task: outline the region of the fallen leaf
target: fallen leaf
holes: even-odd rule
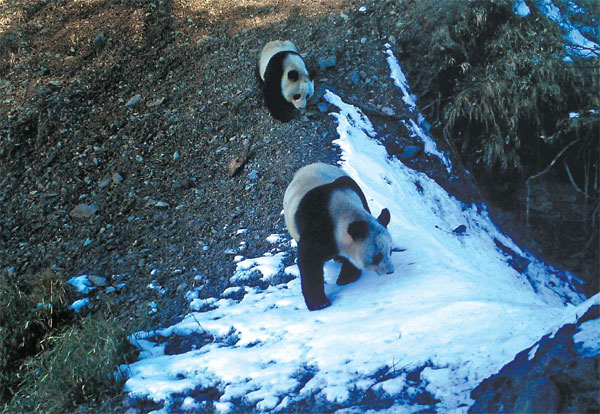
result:
[[[229,176],[233,176],[240,171],[243,166],[246,162],[248,158],[248,154],[250,146],[249,140],[244,140],[244,147],[241,154],[236,156],[228,165],[227,168]]]

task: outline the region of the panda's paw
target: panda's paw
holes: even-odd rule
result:
[[[344,259],[342,267],[336,283],[341,286],[341,285],[345,285],[351,283],[355,281],[359,278],[361,274],[361,270],[353,265],[348,261]]]
[[[315,311],[323,309],[329,307],[332,303],[326,298],[322,301],[310,303],[307,302],[307,306],[310,311]]]

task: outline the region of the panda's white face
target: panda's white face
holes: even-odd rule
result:
[[[313,95],[314,91],[314,86],[313,82],[308,79],[298,80],[298,81],[289,83],[284,90],[284,97],[287,101],[291,103],[298,109],[303,109],[306,107],[308,99]]]
[[[282,92],[285,100],[293,104],[298,109],[303,109],[306,107],[308,99],[314,94],[314,82],[310,78],[303,61],[301,57],[297,55],[289,55],[284,62],[284,73],[282,79]]]
[[[390,274],[394,272],[394,266],[391,257],[393,245],[391,237],[386,228],[374,219],[373,221],[366,223],[368,230],[367,236],[361,239],[356,239],[348,252],[348,259],[356,266],[362,269],[367,269],[375,272],[381,275],[386,274]]]

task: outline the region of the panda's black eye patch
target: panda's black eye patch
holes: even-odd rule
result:
[[[295,94],[294,96],[293,94],[293,99],[296,100],[300,99],[301,97],[301,95],[299,94]]]
[[[374,256],[373,261],[373,263],[374,265],[378,265],[383,259],[383,257],[382,253],[378,253],[378,254]]]
[[[294,82],[298,80],[299,78],[299,72],[295,70],[292,70],[288,72],[288,78],[289,80]]]

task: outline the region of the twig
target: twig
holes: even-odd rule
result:
[[[568,176],[571,183],[576,190],[584,195],[587,200],[588,196],[588,195],[577,186],[573,178],[569,168],[566,162],[566,160],[563,160],[563,163]]]
[[[537,178],[549,172],[552,167],[565,152],[573,145],[579,141],[579,139],[573,141],[564,147],[556,156],[552,161],[545,169],[538,173],[526,179],[525,183],[526,183],[527,192],[526,201],[526,223],[529,227],[530,205],[530,199],[531,193],[530,184],[530,180]]]

